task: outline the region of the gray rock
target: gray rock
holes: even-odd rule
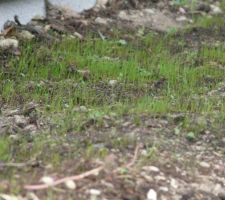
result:
[[[19,43],[18,40],[9,38],[5,39],[0,39],[0,49],[6,50],[7,49],[14,48],[18,48]]]
[[[149,182],[154,182],[153,176],[150,176],[145,173],[146,172],[141,172],[141,174],[140,174],[143,178]]]
[[[206,178],[206,180],[202,180],[206,182],[204,182],[200,184],[196,183],[192,183],[191,186],[193,189],[204,192],[214,194],[212,195],[219,196],[217,195],[221,194],[225,193],[225,191],[224,187],[220,184],[219,183],[215,184],[215,182],[208,181]]]
[[[86,9],[88,9],[94,6],[96,2],[96,0],[75,0],[77,1],[71,0],[49,0],[50,3],[54,5],[55,5],[60,8],[61,6],[61,8],[75,11],[80,12]]]
[[[12,110],[6,111],[5,115],[8,116],[12,116],[17,115],[21,112],[20,111],[19,109],[14,109],[16,110]]]
[[[19,35],[20,38],[28,41],[33,39],[34,38],[36,37],[31,33],[28,31],[24,30],[20,33],[19,33],[18,37]]]
[[[110,1],[108,0],[97,0],[96,2],[95,9],[98,9],[96,10],[103,8],[105,8],[106,4]]]
[[[98,17],[95,19],[95,23],[103,25],[106,25],[110,23],[111,21],[111,20],[107,18]]]
[[[198,12],[199,11],[206,12],[207,13],[211,11],[211,9],[210,5],[209,5],[205,3],[200,3],[197,7]]]
[[[217,6],[212,4],[211,6],[210,4],[211,12],[211,13],[215,15],[222,14],[222,12],[221,8]]]
[[[225,145],[225,136],[223,139],[222,137],[222,141]]]
[[[195,196],[195,192],[194,189],[190,188],[186,187],[188,188],[184,187],[186,188],[182,188],[179,192],[181,194],[182,198],[180,199],[184,200],[188,200],[191,199]]]
[[[18,136],[20,135],[11,135],[10,134],[9,139],[13,141],[18,141],[20,137]]]
[[[126,11],[128,10],[123,10],[118,13],[118,18],[131,24],[135,27],[145,27],[152,28],[152,29],[165,32],[172,28],[179,28],[180,26],[180,24],[173,19],[173,18],[168,15],[165,14],[159,10],[155,9],[143,9],[141,10],[132,10]]]
[[[218,196],[220,200],[225,200],[225,191],[221,192],[216,196]]]
[[[0,135],[7,133],[8,130],[10,125],[10,120],[9,119],[4,117],[0,117]]]
[[[21,115],[15,115],[14,117],[14,121],[17,126],[21,128],[24,128],[27,124],[28,126],[28,118],[25,117]]]
[[[25,132],[30,133],[35,133],[37,131],[37,127],[33,124],[28,124],[30,125],[27,125],[24,129]]]

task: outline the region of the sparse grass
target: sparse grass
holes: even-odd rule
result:
[[[44,109],[49,114],[61,112],[58,122],[56,117],[56,122],[60,128],[62,136],[69,131],[79,130],[85,118],[93,120],[101,126],[102,122],[102,117],[113,112],[117,115],[141,113],[145,112],[152,113],[185,112],[208,113],[213,112],[215,108],[221,112],[224,112],[224,103],[218,105],[217,99],[206,96],[208,92],[216,87],[218,83],[224,80],[224,70],[211,66],[210,62],[224,62],[225,54],[222,46],[213,48],[209,46],[202,47],[199,54],[195,54],[192,50],[186,50],[175,55],[171,56],[168,44],[177,41],[171,36],[161,36],[150,34],[134,43],[130,42],[126,45],[122,45],[118,43],[118,39],[104,41],[90,38],[83,42],[75,39],[66,39],[59,44],[55,44],[47,48],[45,45],[34,42],[24,44],[21,57],[18,59],[11,58],[7,71],[2,70],[1,77],[1,97],[4,103],[14,105],[34,101],[39,102]],[[43,149],[44,144],[41,138],[40,142],[33,143],[33,152],[29,152],[25,149],[20,151],[21,155],[28,158],[34,155],[39,149]],[[75,71],[78,69],[85,69],[89,70],[91,75],[88,80],[83,80],[82,76]],[[80,114],[72,110],[79,105],[85,106],[90,110],[86,113]],[[202,66],[195,67],[193,60],[199,55],[204,61]],[[109,85],[109,80],[117,80],[120,86],[119,90]],[[205,81],[204,77],[210,77],[213,81],[209,84]],[[57,155],[53,157],[56,163],[60,163],[60,159]],[[129,94],[130,84],[135,90]],[[135,91],[143,91],[137,98]],[[50,139],[53,149],[57,145]],[[163,79],[162,83],[157,86],[157,81]],[[114,140],[115,144],[120,145],[119,140]],[[184,64],[184,60],[187,60],[188,65]],[[100,82],[101,84],[96,90],[96,87]],[[178,41],[181,45],[183,41]],[[22,149],[26,146],[22,144]]]
[[[225,23],[222,17],[220,16],[211,17],[207,16],[209,17],[198,17],[196,20],[195,24],[193,24],[197,27],[208,28],[216,27],[218,28],[220,27],[224,27]]]
[[[10,139],[6,138],[2,137],[4,138],[0,138],[0,161],[5,161],[9,160],[10,156],[9,157],[10,153],[10,145],[9,140]]]
[[[7,68],[1,67],[0,78],[0,100],[6,105],[14,107],[32,101],[38,102],[40,111],[47,119],[51,119],[50,123],[53,128],[33,137],[22,136],[14,143],[10,143],[8,139],[0,137],[0,161],[7,161],[12,159],[17,162],[22,162],[30,160],[41,160],[44,164],[49,163],[55,167],[60,167],[64,161],[80,158],[89,159],[96,157],[103,159],[110,153],[110,148],[121,149],[130,145],[134,146],[137,141],[123,135],[119,135],[115,132],[97,139],[92,137],[81,140],[86,137],[78,135],[91,124],[97,127],[105,127],[105,117],[112,118],[116,121],[126,115],[133,116],[133,123],[137,126],[141,126],[142,122],[138,115],[145,113],[149,114],[186,113],[193,113],[204,116],[219,116],[220,121],[213,127],[215,131],[224,121],[225,106],[223,97],[217,96],[208,96],[209,91],[216,90],[220,83],[224,83],[225,75],[223,67],[225,63],[224,42],[217,45],[212,44],[202,45],[200,49],[185,48],[185,41],[179,40],[172,33],[165,36],[150,34],[135,41],[128,41],[127,45],[118,44],[120,37],[104,41],[100,39],[89,37],[84,41],[68,38],[61,42],[49,46],[35,42],[23,43],[22,55],[18,58],[10,57]],[[199,135],[202,130],[208,128],[206,123],[201,122],[193,123],[187,119],[177,128],[183,134],[176,132],[178,138],[186,135],[190,138]],[[157,158],[158,144],[148,145],[144,161]],[[196,23],[203,27],[214,25],[214,19],[205,19]],[[90,77],[84,78],[79,70],[90,70]],[[176,54],[172,53],[171,42],[181,49]],[[85,106],[87,110],[79,113],[76,109],[80,106]],[[117,80],[115,87],[109,84],[110,80]],[[223,23],[216,20],[217,25]],[[202,60],[197,66],[196,61]],[[10,152],[15,152],[12,156]]]
[[[107,99],[107,95],[113,95],[114,92],[108,83],[109,80],[117,80],[121,87],[119,91],[115,91],[115,97],[110,99],[110,104],[115,104],[122,101],[124,106],[132,104],[135,94],[131,94],[129,99],[126,94],[130,84],[138,90],[143,90],[140,100],[136,99],[138,105],[144,104],[145,109],[155,112],[182,111],[192,110],[198,112],[206,111],[210,112],[210,105],[213,106],[215,102],[208,100],[199,106],[199,97],[195,101],[191,98],[207,92],[210,88],[206,88],[202,78],[211,76],[215,80],[215,84],[211,87],[215,86],[218,80],[224,80],[224,75],[223,70],[210,67],[208,62],[224,62],[225,55],[223,50],[219,48],[204,47],[200,53],[203,59],[207,62],[196,68],[193,61],[199,55],[195,55],[192,49],[184,55],[178,54],[172,57],[170,54],[170,50],[166,45],[171,37],[165,38],[158,36],[149,35],[139,44],[143,44],[141,49],[136,44],[128,43],[128,45],[119,45],[116,40],[103,41],[89,38],[84,42],[80,42],[75,39],[66,39],[60,44],[56,44],[50,47],[46,59],[46,54],[40,54],[43,48],[34,43],[30,43],[24,48],[20,60],[14,59],[10,62],[10,72],[2,71],[1,80],[1,97],[5,103],[12,104],[16,104],[33,100],[49,106],[51,111],[58,111],[68,107],[70,109],[78,105],[84,105],[88,107],[96,107],[109,104]],[[82,76],[71,69],[85,69],[90,70],[91,77],[87,80],[83,80]],[[157,94],[151,97],[151,91],[149,91],[152,84],[161,78],[166,79],[159,88],[154,88]],[[190,62],[187,67],[182,62],[186,59]],[[102,85],[96,90],[96,85],[102,81]],[[182,100],[186,99],[186,103]]]

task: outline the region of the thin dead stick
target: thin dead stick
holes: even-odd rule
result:
[[[137,161],[139,150],[141,146],[142,145],[138,144],[135,149],[133,158],[132,159],[128,164],[121,166],[123,167],[119,167],[113,171],[115,172],[115,173],[119,171],[119,169],[124,168],[131,168],[135,163]]]
[[[69,180],[74,180],[74,181],[83,179],[89,176],[97,174],[105,168],[103,166],[99,166],[101,167],[96,168],[78,175],[67,177],[60,179],[56,180],[56,181],[49,185],[50,184],[29,185],[25,185],[24,188],[24,189],[29,190],[40,190],[45,189],[56,186]],[[135,149],[134,156],[132,160],[126,165],[124,166],[128,168],[129,168],[133,166],[135,163],[137,159],[140,146],[141,145],[137,145],[137,147]]]
[[[26,164],[28,163],[0,163],[0,167],[9,167],[22,168],[28,165]]]
[[[55,181],[54,183],[50,185],[46,184],[32,185],[26,185],[25,184],[24,189],[29,190],[38,190],[47,189],[47,188],[55,186],[65,182],[69,180],[78,180],[83,179],[91,175],[93,175],[99,173],[102,169],[103,171],[103,166],[100,166],[100,167],[93,169],[89,171],[83,173],[79,175],[68,177],[63,178]]]
[[[139,149],[140,149],[140,145],[137,145],[135,149],[134,155],[133,158],[126,166],[128,168],[132,167],[135,163],[138,157]]]
[[[36,163],[32,160],[29,161],[24,163],[1,163],[0,161],[0,167],[9,167],[22,168],[27,166],[31,166]]]

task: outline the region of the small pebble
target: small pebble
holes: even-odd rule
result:
[[[159,187],[159,190],[163,192],[168,192],[169,191],[168,187],[164,187],[163,186]]]
[[[13,39],[7,38],[9,39],[4,39],[0,40],[0,49],[5,49],[14,48],[18,48],[18,44],[19,44],[18,40],[14,39]]]
[[[180,7],[179,10],[179,11],[181,14],[185,14],[186,12],[184,8]]]
[[[221,11],[220,7],[214,5],[210,5],[210,6],[212,13],[213,14],[218,15],[216,14],[221,14],[222,13],[222,9]]]
[[[147,194],[147,200],[157,200],[157,194],[155,190],[151,189],[150,189]]]
[[[158,173],[160,171],[159,168],[158,168],[154,166],[144,166],[142,169],[146,171],[148,171]]]
[[[110,86],[114,87],[118,82],[117,80],[110,80],[109,83]]]
[[[100,195],[101,195],[101,191],[96,189],[91,189],[89,190],[90,196],[91,194],[90,200],[98,200]]]
[[[206,162],[203,161],[199,163],[199,165],[201,168],[208,169],[210,168],[210,164]]]
[[[54,179],[53,178],[48,176],[45,176],[41,178],[40,182],[41,182],[47,185],[52,185],[54,183]]]
[[[178,187],[178,183],[175,179],[171,178],[170,184],[172,188],[173,187],[175,189],[179,188]]]
[[[16,125],[22,128],[24,128],[28,123],[28,121],[26,117],[19,115],[14,115],[14,121]]]
[[[65,186],[69,189],[72,190],[76,189],[76,185],[74,181],[73,180],[69,180],[65,182]]]
[[[34,38],[36,37],[31,33],[29,31],[23,30],[19,35],[20,38],[28,41],[33,39]]]

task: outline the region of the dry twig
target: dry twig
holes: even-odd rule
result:
[[[47,188],[56,186],[65,182],[69,180],[71,180],[75,181],[83,179],[89,176],[98,174],[98,173],[104,169],[104,166],[99,166],[101,167],[96,168],[78,175],[67,177],[60,179],[57,180],[51,184],[47,184],[31,185],[26,185],[25,184],[24,189],[29,190],[38,190],[47,189]],[[125,167],[130,168],[134,165],[137,159],[139,150],[140,149],[140,145],[137,145],[137,147],[135,149],[134,155],[132,159],[129,163],[125,165]],[[116,169],[115,172],[117,171]]]
[[[140,145],[137,145],[135,149],[134,155],[132,160],[125,166],[128,168],[129,168],[133,166],[137,160],[140,147]]]
[[[80,180],[92,175],[94,175],[100,172],[103,168],[102,166],[99,167],[83,173],[82,174],[69,177],[67,177],[57,180],[52,184],[51,185],[47,184],[31,185],[26,185],[23,187],[27,190],[38,190],[47,189],[47,188],[55,186],[65,182],[69,180]]]

